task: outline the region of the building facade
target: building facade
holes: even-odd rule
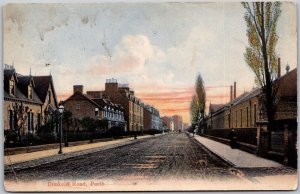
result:
[[[114,126],[118,126],[122,127],[126,132],[127,127],[124,116],[124,110],[122,106],[117,104],[112,103],[110,100],[102,98],[99,93],[95,92],[87,92],[87,94],[83,93],[83,85],[73,85],[73,94],[62,103],[65,109],[72,113],[72,118],[75,118],[79,120],[83,119],[84,117],[88,117],[97,120],[103,120],[107,121],[107,129],[108,129]]]
[[[174,115],[173,117],[172,115],[172,120],[174,124],[174,131],[181,131],[183,128],[182,116],[178,115]]]
[[[154,129],[158,130],[162,130],[162,119],[160,118],[160,114],[158,110],[153,107],[148,105],[144,105],[144,126],[145,130]]]
[[[33,76],[31,75],[27,76],[21,75],[16,73],[15,69],[11,66],[5,65],[4,74],[4,111],[3,109],[4,117],[4,131],[11,130],[18,134],[18,140],[21,141],[24,136],[29,133],[36,136],[37,131],[44,125],[50,122],[53,122],[56,112],[58,105],[53,83],[52,76]],[[55,133],[57,130],[56,126],[52,128],[47,131]]]
[[[173,118],[168,116],[164,116],[160,119],[162,119],[162,123],[163,127],[165,130],[169,130],[173,132],[174,132],[175,129],[174,124]]]
[[[144,109],[143,107],[144,105],[142,101],[134,95],[134,91],[130,90],[129,86],[125,84],[119,84],[116,79],[111,78],[113,79],[107,79],[105,85],[105,90],[101,92],[104,96],[108,97],[112,102],[119,104],[124,108],[124,113],[125,119],[127,122],[128,130],[131,131],[140,131],[144,130],[144,118],[143,120],[144,115],[143,111]]]

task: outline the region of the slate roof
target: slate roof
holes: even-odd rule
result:
[[[224,104],[210,104],[210,108],[209,106],[210,109],[210,113],[214,113],[226,105]]]
[[[104,107],[107,105],[114,106],[112,107],[116,108],[120,110],[123,110],[124,108],[119,104],[115,104],[108,100],[109,99],[99,98],[93,98],[92,100],[101,106]]]
[[[35,90],[33,87],[32,94],[32,99],[28,98],[27,96],[28,90],[28,86],[32,80],[33,85],[34,87],[34,83],[31,76],[26,76],[16,75],[15,70],[11,69],[7,70],[6,68],[4,71],[4,85],[5,83],[4,90],[4,98],[18,101],[22,101],[26,102],[39,104],[43,104],[39,97],[35,91]],[[13,77],[11,76],[16,76],[15,79],[15,94],[13,95],[9,94],[9,87],[8,89],[9,80]]]
[[[63,101],[63,104],[67,102],[69,100],[87,100],[91,103],[98,107],[99,108],[103,110],[103,107],[101,106],[90,98],[88,95],[80,93],[74,93],[74,94],[70,96],[70,97]]]
[[[34,79],[36,91],[43,103],[45,103],[49,86],[51,86],[52,91],[54,96],[53,97],[55,101],[56,106],[58,107],[57,97],[56,94],[52,77],[51,75],[47,76],[33,76],[33,81]]]

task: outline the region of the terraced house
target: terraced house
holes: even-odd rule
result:
[[[127,128],[127,125],[124,119],[124,108],[120,104],[116,104],[112,102],[108,99],[103,98],[100,91],[87,91],[87,95],[83,93],[83,85],[73,85],[73,94],[68,98],[64,101],[62,103],[66,110],[70,111],[72,114],[72,118],[75,118],[79,120],[83,119],[84,117],[88,117],[97,120],[103,120],[107,121],[106,130],[114,126],[118,126],[122,127],[126,132]],[[82,130],[82,128],[78,128],[78,130]],[[71,129],[74,130],[76,129]]]
[[[103,96],[105,96],[110,99],[113,103],[120,104],[124,109],[124,115],[125,119],[127,122],[128,130],[131,131],[140,131],[144,130],[143,113],[143,109],[144,103],[138,98],[134,95],[134,91],[130,89],[128,85],[126,84],[119,84],[116,79],[110,78],[112,79],[107,79],[105,85],[105,90],[101,92]]]
[[[4,130],[7,131],[15,132],[18,136],[15,141],[22,141],[28,133],[35,135],[40,128],[44,125],[54,120],[58,106],[57,99],[51,74],[48,76],[35,76],[29,75],[27,76],[18,74],[12,66],[5,65],[4,74],[4,108],[3,112],[4,114]],[[52,126],[55,127],[51,129],[53,133],[57,134],[57,126]]]
[[[147,130],[151,129],[162,130],[162,119],[160,118],[160,114],[158,110],[153,107],[149,105],[144,105],[144,111],[143,109],[144,115],[144,129]]]

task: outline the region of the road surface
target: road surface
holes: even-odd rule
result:
[[[137,178],[158,180],[163,179],[171,179],[175,178],[186,179],[222,180],[230,178],[239,179],[235,170],[227,163],[201,145],[192,138],[183,133],[173,133],[152,138],[146,139],[128,145],[114,148],[63,160],[23,170],[17,171],[16,174],[20,181],[44,180],[83,179],[107,179],[124,180]],[[5,180],[13,180],[13,173],[5,173]]]

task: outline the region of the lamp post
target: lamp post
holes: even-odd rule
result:
[[[62,135],[63,137],[62,128],[62,117],[64,110],[64,108],[61,104],[59,107],[60,121],[60,148],[58,154],[62,154]]]

